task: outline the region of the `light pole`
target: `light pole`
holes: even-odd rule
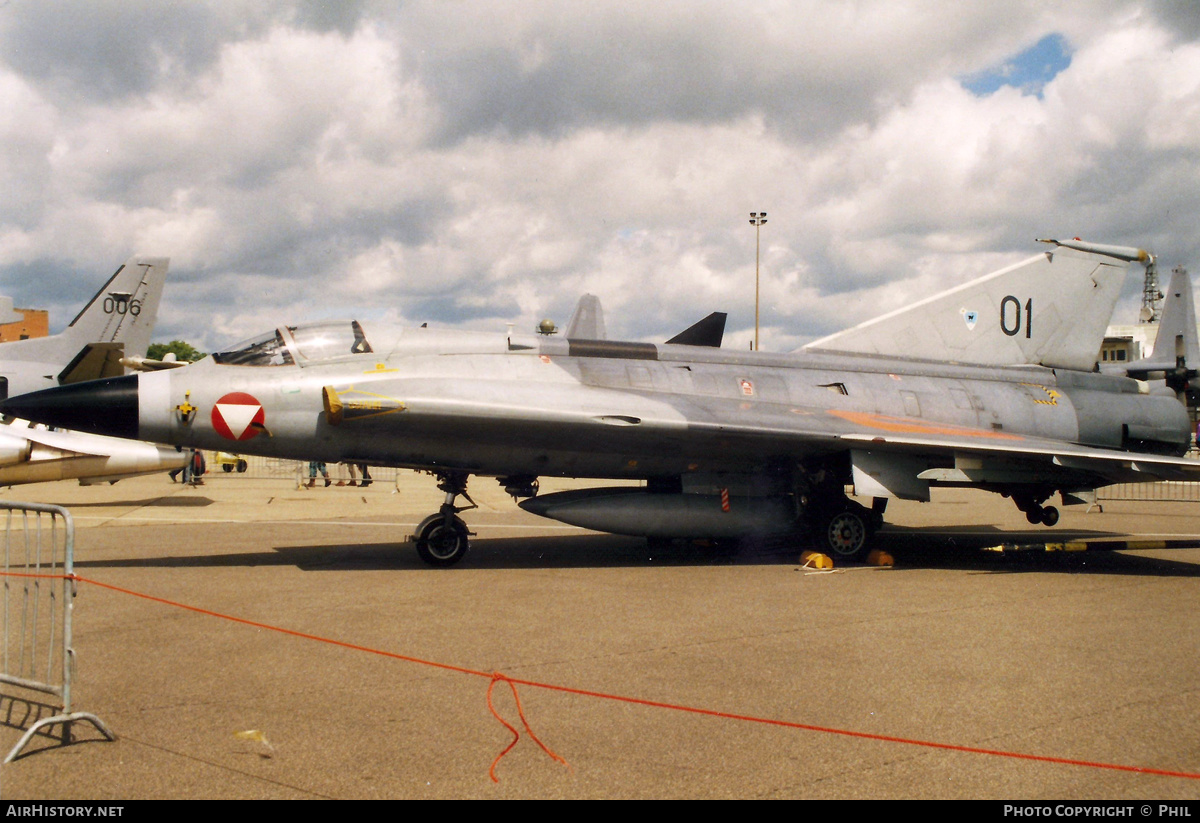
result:
[[[767,212],[758,213],[752,212],[750,215],[750,223],[756,227],[756,265],[755,288],[755,325],[754,348],[756,352],[759,348],[759,267],[760,245],[760,236],[761,226],[767,222]]]

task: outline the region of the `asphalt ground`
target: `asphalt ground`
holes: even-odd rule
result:
[[[822,573],[801,567],[797,544],[746,544],[738,553],[692,544],[651,552],[643,541],[561,526],[521,512],[490,479],[471,483],[480,508],[464,516],[477,535],[463,564],[439,571],[424,566],[404,538],[441,500],[431,477],[405,473],[397,484],[301,489],[292,481],[210,473],[202,487],[183,487],[157,475],[89,489],[65,482],[12,488],[5,499],[66,504],[77,523],[74,709],[96,714],[119,735],[114,743],[78,723],[71,746],[38,736],[26,754],[0,768],[0,796],[7,800],[257,798],[784,798],[1197,799],[1200,795],[1200,585],[1200,549],[996,554],[980,546],[1053,540],[1178,539],[1200,545],[1200,504],[1109,502],[1102,513],[1068,507],[1055,529],[1031,528],[1008,500],[981,493],[940,493],[931,504],[892,504],[880,542],[895,555],[895,567],[849,566]],[[28,695],[4,686],[0,744],[7,753],[39,711]],[[514,737],[489,710],[489,690],[496,710],[521,738],[492,768]],[[528,729],[521,722],[512,686],[492,673],[514,680]],[[529,730],[568,765],[540,749]]]

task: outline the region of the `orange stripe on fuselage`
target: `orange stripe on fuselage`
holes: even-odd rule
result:
[[[891,432],[946,435],[1001,440],[1017,441],[1025,439],[1018,435],[948,424],[933,424],[910,418],[894,417],[872,413],[835,409],[828,409],[829,414],[868,428]]]

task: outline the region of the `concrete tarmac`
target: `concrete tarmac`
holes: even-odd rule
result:
[[[1197,799],[1200,795],[1200,586],[1200,549],[1005,555],[978,550],[1000,542],[1172,538],[1200,544],[1200,504],[1108,502],[1103,513],[1067,508],[1055,529],[1031,528],[1010,501],[982,493],[939,493],[931,504],[892,504],[880,543],[896,555],[894,568],[852,566],[819,573],[801,567],[794,543],[751,543],[735,553],[687,544],[651,553],[644,541],[573,529],[523,513],[488,478],[471,481],[480,508],[464,516],[477,535],[463,564],[443,571],[427,568],[404,539],[441,502],[432,477],[404,472],[398,484],[302,489],[294,481],[209,473],[204,487],[183,487],[162,475],[89,488],[59,482],[8,489],[5,499],[64,504],[75,519],[79,585],[74,614],[75,710],[95,713],[120,736],[110,743],[81,723],[70,746],[42,736],[17,760],[0,768],[3,799],[368,798],[790,798]],[[491,702],[521,740],[488,772],[514,736],[488,710],[492,673],[590,694],[526,685],[516,687],[530,730],[570,767],[545,754],[522,725],[511,688],[497,680]],[[7,753],[29,724],[31,696],[5,686],[0,741]],[[1185,773],[1192,777],[1133,772],[1106,765]],[[101,583],[162,599],[152,600],[102,587]]]

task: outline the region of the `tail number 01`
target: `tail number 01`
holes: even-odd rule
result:
[[[1008,336],[1013,337],[1021,333],[1023,325],[1025,338],[1031,338],[1032,314],[1032,298],[1027,299],[1024,305],[1024,322],[1022,322],[1022,307],[1018,298],[1009,294],[1003,298],[1000,305],[1000,323],[1002,331]]]

